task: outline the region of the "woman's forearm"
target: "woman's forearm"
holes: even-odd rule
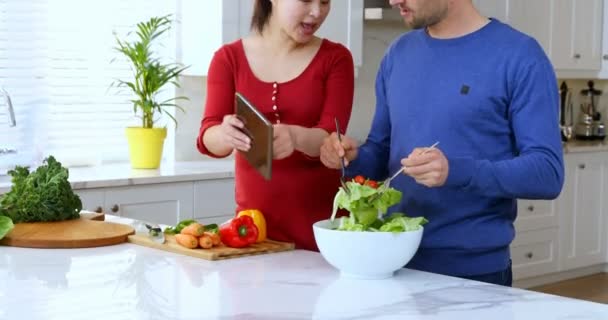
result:
[[[222,142],[222,140],[220,137],[221,132],[220,131],[220,125],[216,125],[207,129],[203,134],[202,141],[205,146],[210,152],[219,157],[227,156],[232,153],[233,149]]]
[[[324,138],[328,136],[328,134],[325,130],[318,128],[307,128],[295,125],[291,125],[291,130],[294,137],[295,143],[295,149],[311,157],[318,157],[320,154],[320,148],[323,142]]]

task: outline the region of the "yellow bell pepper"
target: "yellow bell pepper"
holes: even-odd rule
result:
[[[239,217],[245,215],[250,216],[253,220],[258,229],[258,237],[256,242],[261,242],[265,240],[267,235],[266,222],[264,217],[261,211],[256,209],[246,209],[248,210],[243,210],[238,212],[237,217]]]

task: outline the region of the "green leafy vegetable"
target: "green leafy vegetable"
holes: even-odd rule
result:
[[[175,227],[169,227],[164,230],[164,233],[173,235],[178,234],[186,227],[191,224],[197,222],[196,220],[190,219],[186,219],[188,220],[183,220],[178,223]],[[207,232],[218,233],[219,231],[219,226],[216,224],[209,224],[204,226],[204,231]]]
[[[204,231],[206,232],[217,233],[215,234],[219,233],[219,226],[216,224],[209,224],[204,226]]]
[[[183,220],[178,223],[175,227],[169,227],[164,230],[164,233],[167,234],[179,234],[183,228],[184,228],[193,223],[197,222],[196,220],[190,219],[186,219],[188,220]]]
[[[63,167],[54,157],[51,156],[44,160],[44,164],[31,173],[27,167],[18,166],[7,172],[12,178],[12,186],[10,191],[0,197],[0,216],[8,216],[14,223],[48,221],[60,221],[79,218],[79,214],[82,209],[82,203],[79,197],[74,193],[68,180],[69,174],[67,169]]]
[[[14,227],[14,225],[12,221],[9,217],[4,216],[0,216],[0,239],[1,239],[9,233]]]
[[[423,217],[417,217],[413,218],[405,216],[403,213],[395,213],[387,218],[381,218],[387,212],[388,208],[400,202],[402,198],[402,192],[390,187],[386,188],[381,186],[375,187],[347,180],[346,184],[350,191],[348,195],[341,187],[334,199],[332,219],[339,208],[346,209],[350,214],[349,216],[340,218],[340,222],[337,229],[345,231],[363,231],[402,232],[418,230],[424,224],[429,222]]]

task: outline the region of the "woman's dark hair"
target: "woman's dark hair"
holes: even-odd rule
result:
[[[272,4],[270,0],[256,0],[254,4],[254,8],[250,27],[255,30],[261,34],[269,21],[272,10]]]

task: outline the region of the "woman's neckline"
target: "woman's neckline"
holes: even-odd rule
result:
[[[273,84],[284,85],[289,83],[295,81],[307,73],[308,71],[318,58],[322,48],[326,45],[327,40],[325,38],[321,38],[321,43],[317,49],[309,63],[306,66],[299,74],[292,78],[285,81],[280,82],[276,81],[266,81],[261,79],[256,75],[251,66],[244,46],[243,39],[240,39],[239,42],[247,67],[248,71],[256,81],[266,84]]]

